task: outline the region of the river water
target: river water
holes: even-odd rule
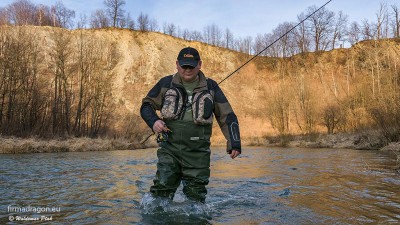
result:
[[[396,163],[392,154],[374,151],[323,149],[273,148],[246,147],[242,156],[234,160],[230,159],[221,148],[214,148],[212,153],[211,174],[206,205],[195,204],[185,199],[180,189],[172,202],[152,198],[147,193],[153,179],[156,168],[156,149],[127,151],[30,154],[0,154],[0,224],[157,224],[400,224],[400,175],[393,170]],[[20,220],[30,220],[29,223]]]

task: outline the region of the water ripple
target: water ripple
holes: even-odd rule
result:
[[[224,149],[217,149],[212,151],[211,175],[206,204],[199,204],[188,201],[182,193],[182,187],[179,188],[173,201],[156,199],[149,195],[148,191],[154,177],[157,162],[155,149],[128,151],[102,152],[1,155],[0,162],[0,224],[7,224],[9,216],[23,215],[28,216],[38,216],[33,213],[9,212],[7,206],[26,207],[61,207],[61,212],[45,214],[54,218],[52,222],[66,224],[351,224],[358,223],[387,224],[400,222],[400,177],[388,168],[395,162],[387,155],[372,151],[313,149],[251,148],[244,151],[245,155],[232,161],[226,154]]]

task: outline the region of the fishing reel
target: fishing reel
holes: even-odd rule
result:
[[[158,133],[156,139],[157,143],[159,143],[166,142],[168,139],[168,132],[160,132],[162,133]]]

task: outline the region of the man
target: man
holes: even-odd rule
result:
[[[209,182],[210,170],[210,139],[214,114],[227,141],[227,152],[233,160],[241,153],[241,145],[238,120],[224,94],[215,81],[206,77],[201,70],[202,62],[196,49],[188,47],[182,49],[179,53],[176,61],[177,73],[163,78],[152,88],[142,102],[141,110],[141,116],[150,128],[159,135],[160,147],[157,152],[158,160],[156,177],[150,191],[154,196],[167,197],[173,199],[176,190],[182,181],[183,187],[183,192],[188,199],[204,203],[207,193],[206,186]],[[156,110],[160,110],[161,118],[156,114]]]

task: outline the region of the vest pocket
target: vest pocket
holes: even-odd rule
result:
[[[165,94],[163,104],[161,111],[161,115],[163,119],[169,120],[176,119],[178,118],[183,106],[183,100],[182,95],[177,88],[169,88]]]
[[[202,125],[211,124],[213,120],[213,108],[214,106],[213,101],[213,97],[210,91],[202,91],[204,92],[199,92],[194,94],[193,99],[194,104],[192,104],[192,108],[193,118],[194,123],[198,125]]]

